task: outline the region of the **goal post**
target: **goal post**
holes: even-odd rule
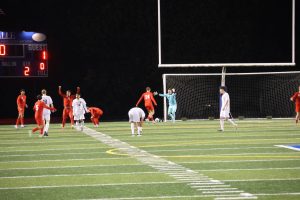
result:
[[[226,73],[225,67],[221,73],[184,74],[163,74],[163,92],[166,93],[168,88],[175,88],[177,93],[177,108],[176,119],[179,120],[184,118],[191,119],[208,119],[208,117],[219,118],[219,93],[218,89],[220,85],[226,85],[231,99],[231,109],[232,113],[235,118],[242,116],[246,118],[265,118],[268,116],[275,118],[288,118],[294,116],[294,104],[289,100],[293,93],[297,91],[300,84],[300,71],[278,72],[244,73]],[[164,97],[164,120],[167,121],[167,101]]]

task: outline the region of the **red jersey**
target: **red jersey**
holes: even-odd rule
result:
[[[26,95],[19,95],[17,98],[17,106],[20,108],[25,108],[26,104]]]
[[[43,109],[55,110],[55,108],[52,108],[46,105],[42,100],[38,100],[35,104],[33,108],[33,109],[35,112],[35,118],[42,118],[43,114]]]
[[[95,107],[89,107],[88,109],[90,112],[92,116],[99,115],[103,115],[103,111],[99,108]]]
[[[297,93],[293,93],[295,94],[291,97],[293,101],[294,101],[296,106],[299,107],[300,107],[300,92],[295,92]]]
[[[153,93],[151,92],[146,92],[142,94],[136,105],[137,107],[139,103],[144,99],[144,102],[146,107],[149,106],[153,106],[152,103],[153,101],[154,105],[158,106],[157,105],[157,104],[153,96]]]
[[[61,91],[61,88],[59,88],[59,92],[58,90],[59,95],[63,97],[63,101],[65,109],[66,108],[72,108],[72,103],[73,101],[76,97],[76,95],[72,95],[68,96]],[[80,88],[77,88],[77,92],[75,93],[80,93]]]

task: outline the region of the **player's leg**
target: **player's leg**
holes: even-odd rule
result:
[[[137,122],[137,130],[138,136],[141,136],[142,134],[142,122],[140,121],[141,122]]]
[[[68,112],[66,108],[63,109],[62,120],[62,125],[63,129],[65,126],[66,120],[68,116]]]
[[[45,124],[44,129],[44,136],[48,136],[48,132],[50,124],[50,114],[46,114],[45,116],[44,114],[44,120]]]
[[[21,119],[21,114],[19,110],[18,115],[15,126],[15,128],[18,128],[19,123],[20,125]]]
[[[85,118],[83,113],[80,118],[80,130],[83,131],[84,125],[84,120]]]
[[[73,110],[71,109],[69,109],[69,114],[68,112],[71,123],[71,127],[75,126],[74,125],[74,119]]]
[[[224,126],[225,120],[226,118],[225,113],[226,112],[222,111],[220,113],[220,129],[217,131],[224,131]]]
[[[300,119],[300,112],[296,112],[296,123],[297,125]]]
[[[94,118],[94,123],[97,128],[99,125],[99,117],[97,116],[95,117]]]

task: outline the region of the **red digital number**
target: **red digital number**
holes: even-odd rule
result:
[[[40,70],[45,70],[45,65],[42,61],[39,66]]]
[[[6,46],[2,44],[0,46],[0,56],[6,55]]]
[[[30,74],[30,67],[29,66],[25,66],[24,69],[24,76],[29,76]]]
[[[42,54],[42,58],[43,60],[47,60],[47,51],[43,51]]]

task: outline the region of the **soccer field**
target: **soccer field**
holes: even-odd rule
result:
[[[216,131],[219,127],[219,121],[213,121],[190,121],[171,123],[145,124],[142,137],[130,137],[130,124],[123,122],[113,122],[101,123],[99,128],[93,128],[91,124],[86,124],[85,134],[69,128],[61,129],[59,124],[51,124],[48,138],[40,138],[36,135],[28,137],[28,130],[34,126],[30,125],[23,129],[15,129],[11,126],[0,126],[0,199],[18,200],[23,199],[106,199],[110,200],[119,199],[221,199],[296,199],[300,199],[300,151],[279,147],[275,145],[293,145],[300,144],[300,127],[296,127],[293,120],[245,120],[239,121],[239,128],[237,132],[227,124],[224,134]]]

